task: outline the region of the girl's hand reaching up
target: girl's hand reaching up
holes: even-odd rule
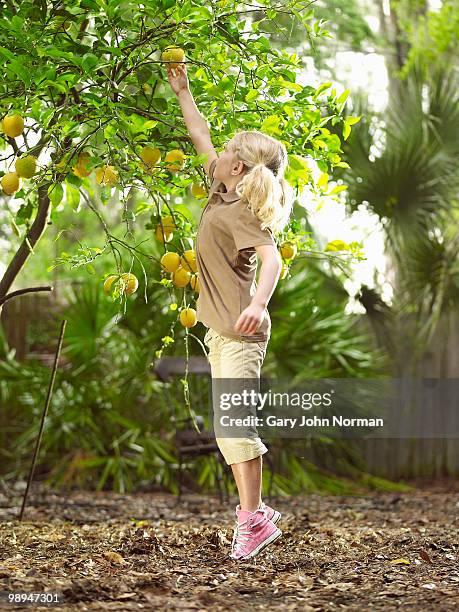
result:
[[[181,62],[177,68],[171,68],[170,65],[167,65],[167,71],[168,79],[172,89],[177,96],[179,95],[180,91],[189,89],[189,85],[187,75],[186,64]]]

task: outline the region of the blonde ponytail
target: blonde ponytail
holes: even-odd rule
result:
[[[236,193],[248,203],[248,207],[261,222],[261,229],[269,228],[275,233],[282,231],[288,222],[293,208],[293,189],[283,176],[287,163],[287,152],[283,143],[261,132],[255,130],[239,132],[234,136],[229,147],[244,164],[248,170],[236,186]]]

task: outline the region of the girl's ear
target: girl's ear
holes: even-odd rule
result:
[[[239,175],[240,174],[244,172],[244,170],[245,166],[243,162],[239,160],[238,159],[237,164],[235,169],[237,169]]]

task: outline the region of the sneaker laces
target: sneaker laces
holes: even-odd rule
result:
[[[235,543],[238,537],[238,533],[239,525],[237,515],[234,529],[232,542],[231,547],[231,551],[233,554],[235,547]],[[264,503],[263,500],[257,509],[257,510],[261,510],[264,512],[268,511],[267,510]],[[236,516],[238,511],[242,507],[238,504],[236,508]]]
[[[242,523],[240,525],[236,519],[236,525],[233,536],[232,545],[232,554],[238,554],[245,545],[249,539],[251,534],[252,529],[262,522],[267,517],[267,513],[266,509],[258,508],[253,514],[256,512],[261,512],[262,515],[259,520],[253,523],[249,526],[248,523],[248,518]]]

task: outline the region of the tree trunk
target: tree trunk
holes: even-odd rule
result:
[[[33,249],[40,239],[45,230],[51,214],[51,203],[48,194],[49,181],[38,188],[38,208],[36,216],[30,229],[26,235],[18,250],[13,257],[5,272],[3,277],[0,281],[0,299],[4,298],[10,289],[19,273],[24,266],[31,252],[28,242]]]

